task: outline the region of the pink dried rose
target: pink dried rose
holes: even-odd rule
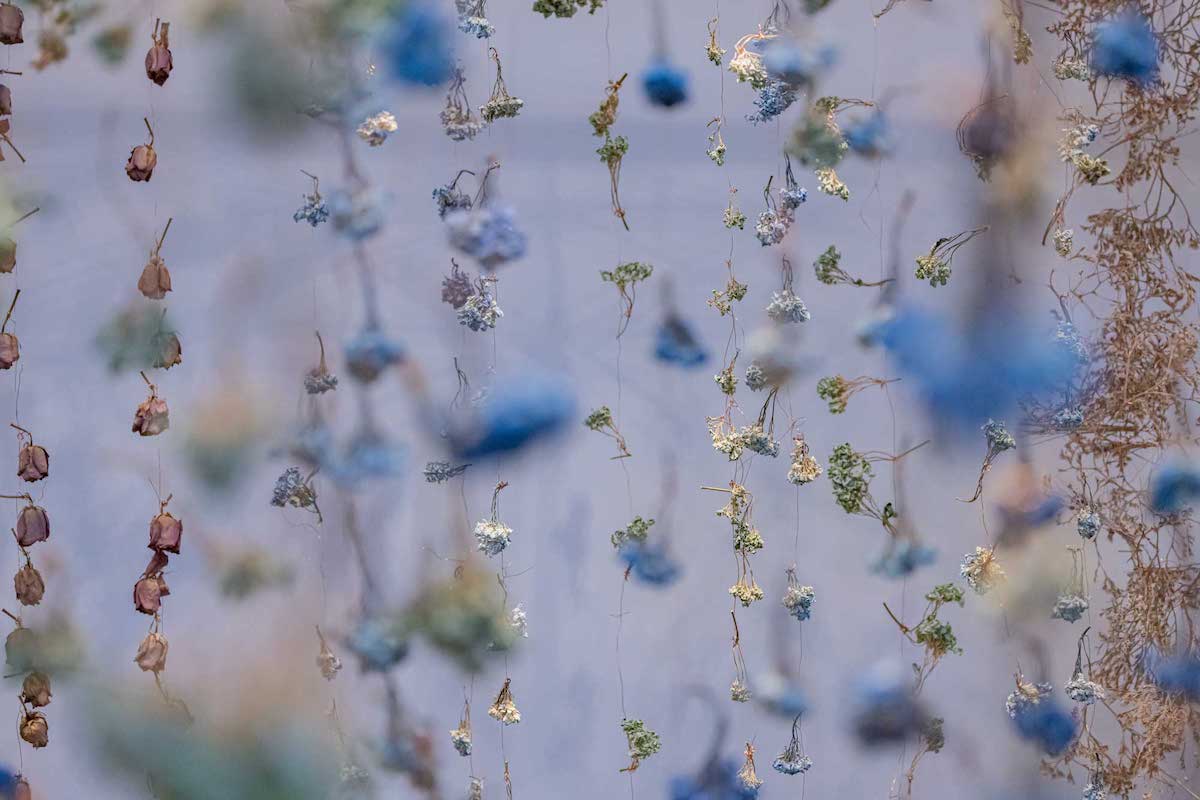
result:
[[[32,483],[47,478],[49,467],[48,463],[49,459],[48,452],[41,446],[29,442],[20,449],[18,455],[18,477],[27,482]]]
[[[47,540],[50,535],[50,527],[47,513],[44,508],[29,503],[21,511],[16,522],[14,533],[18,545],[23,548],[27,548],[39,542]]]
[[[160,300],[164,298],[166,294],[171,291],[171,278],[170,273],[165,263],[158,254],[153,254],[144,269],[137,283],[138,290],[149,299]]]
[[[134,587],[133,594],[135,609],[143,614],[154,615],[161,609],[162,585],[158,576],[144,576],[137,581]]]
[[[12,114],[12,93],[10,88],[6,85],[0,83],[0,116],[8,116]]]
[[[0,44],[9,45],[20,44],[24,42],[22,31],[24,15],[20,8],[8,2],[0,3]]]
[[[39,604],[44,595],[45,588],[44,581],[39,571],[27,560],[25,565],[14,575],[14,586],[16,599],[24,606],[35,606]]]
[[[149,548],[176,554],[180,552],[182,533],[182,521],[174,517],[170,513],[163,511],[150,522],[150,529]]]
[[[173,67],[173,61],[172,54],[169,48],[169,24],[156,20],[155,29],[152,35],[153,45],[147,53],[145,59],[145,69],[148,78],[161,87],[168,79]]]
[[[131,431],[144,437],[158,435],[169,428],[169,412],[166,402],[157,396],[156,388],[142,372],[143,379],[147,384],[150,390],[150,396],[137,407]]]
[[[142,641],[138,648],[135,661],[141,670],[156,673],[162,672],[165,668],[169,646],[166,637],[158,632],[150,632]]]
[[[22,777],[17,779],[13,792],[13,800],[33,800],[32,790],[28,781]]]
[[[129,178],[136,182],[149,181],[157,164],[157,156],[154,146],[154,134],[147,119],[143,119],[150,134],[150,140],[147,144],[136,146],[131,152],[125,169]]]
[[[6,370],[11,368],[20,358],[19,341],[16,335],[9,333],[0,333],[0,370]]]

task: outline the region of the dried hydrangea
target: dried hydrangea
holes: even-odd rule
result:
[[[1102,686],[1085,678],[1082,672],[1077,672],[1064,686],[1065,693],[1073,701],[1086,705],[1090,705],[1105,697],[1105,692]]]
[[[823,167],[815,170],[815,174],[818,180],[818,188],[824,193],[848,201],[850,198],[850,192],[848,187],[838,176],[832,167]]]
[[[1012,449],[1016,447],[1015,439],[1008,431],[1003,421],[990,420],[982,427],[990,451],[997,453]]]
[[[1082,408],[1069,406],[1061,409],[1054,414],[1050,421],[1051,426],[1056,430],[1061,431],[1071,431],[1076,429],[1083,425],[1084,421],[1084,416]]]
[[[499,319],[503,317],[503,313],[493,297],[489,292],[481,290],[469,296],[457,312],[457,317],[459,324],[468,327],[471,331],[480,332],[494,329]]]
[[[743,381],[747,387],[752,391],[759,391],[765,388],[768,384],[766,373],[759,364],[755,362],[751,362],[746,369]]]
[[[767,122],[781,116],[798,98],[797,88],[783,81],[771,80],[760,90],[754,101],[757,112],[746,115],[746,119],[756,125],[761,122]]]
[[[1051,612],[1051,617],[1073,623],[1079,620],[1085,614],[1089,607],[1089,603],[1086,597],[1072,592],[1065,592],[1059,595]]]
[[[740,577],[736,583],[729,588],[729,593],[738,600],[746,607],[750,606],[753,602],[763,599],[765,595],[764,591],[759,587],[752,577],[748,580],[744,577]]]
[[[800,753],[798,742],[793,742],[781,754],[774,759],[772,766],[777,772],[788,775],[794,775],[807,772],[814,765],[811,757]]]
[[[491,123],[498,119],[505,118],[515,118],[519,114],[525,102],[520,98],[504,95],[505,96],[492,98],[479,108],[479,113],[485,123]]]
[[[783,605],[791,616],[800,621],[808,620],[811,615],[811,608],[815,598],[815,592],[812,586],[802,586],[789,584],[786,589],[782,601]]]
[[[510,680],[506,679],[504,684],[496,699],[488,710],[488,715],[505,725],[518,724],[522,719],[510,689]]]
[[[495,31],[495,26],[486,18],[485,0],[455,0],[458,19],[458,27],[460,31],[469,35],[473,35],[481,39],[491,38]]]
[[[625,771],[634,771],[641,761],[659,752],[661,748],[659,735],[646,727],[641,719],[625,719],[621,720],[621,728],[627,737],[628,753],[632,763]]]
[[[779,450],[779,442],[773,438],[770,432],[765,430],[761,424],[755,424],[744,428],[740,433],[745,448],[757,454],[772,457],[777,457]]]
[[[1106,790],[1101,776],[1093,774],[1088,783],[1084,786],[1081,796],[1081,800],[1107,800],[1108,794]]]
[[[1086,60],[1063,54],[1056,58],[1052,64],[1053,75],[1060,80],[1068,80],[1091,81],[1091,70]]]
[[[438,187],[433,190],[432,196],[436,203],[439,217],[444,219],[448,213],[455,211],[465,211],[472,208],[473,202],[472,197],[457,189],[453,183]]]
[[[519,604],[510,611],[508,618],[508,622],[515,635],[520,638],[529,638],[528,615],[522,604]]]
[[[737,379],[733,371],[733,366],[732,364],[714,376],[714,380],[724,395],[732,396],[736,391],[737,383]]]
[[[1073,229],[1069,229],[1057,228],[1053,234],[1053,245],[1055,250],[1058,255],[1065,258],[1071,255],[1073,248],[1073,239],[1074,233]]]
[[[1084,508],[1079,512],[1076,522],[1077,532],[1082,539],[1089,540],[1094,539],[1100,531],[1101,525],[1101,518],[1098,512],[1090,508]]]
[[[610,540],[614,547],[620,548],[632,542],[644,542],[647,538],[650,529],[655,523],[655,519],[644,519],[640,516],[636,516],[626,528],[617,530],[611,535]]]
[[[915,573],[919,568],[930,565],[936,561],[936,550],[917,541],[907,539],[897,542],[893,541],[882,554],[871,564],[871,572],[893,579],[903,579]],[[895,515],[890,503],[884,508],[883,516],[886,521]]]
[[[362,241],[376,235],[384,224],[384,198],[379,190],[372,188],[361,188],[350,192],[340,191],[333,193],[329,199],[330,220],[338,233],[354,241]]]
[[[278,507],[315,508],[317,498],[315,490],[307,482],[298,468],[290,466],[277,480],[273,492],[271,504]]]
[[[873,475],[872,466],[866,458],[853,450],[849,443],[844,443],[835,447],[828,461],[828,474],[836,502],[847,512],[852,514],[861,512],[864,501],[868,495],[869,482]]]
[[[477,548],[489,556],[495,556],[503,552],[510,542],[512,529],[498,520],[492,519],[485,519],[476,523],[474,530],[474,535],[477,542]]]
[[[1025,681],[1022,676],[1018,676],[1016,689],[1006,697],[1005,708],[1010,718],[1015,719],[1033,706],[1037,705],[1045,698],[1051,694],[1053,690],[1052,684],[1046,682],[1034,684]]]
[[[752,693],[750,689],[744,682],[739,679],[735,678],[730,687],[730,697],[732,701],[742,703],[748,702],[752,697]]]
[[[791,462],[787,476],[789,482],[796,485],[803,485],[811,482],[822,474],[822,468],[810,451],[810,447],[802,436],[797,436],[794,441],[794,445],[791,456]]]
[[[315,192],[304,196],[304,204],[294,213],[293,217],[295,222],[305,221],[315,228],[328,219],[330,215],[328,207],[320,193]]]
[[[769,318],[779,323],[796,323],[808,321],[812,316],[801,299],[793,293],[791,289],[785,289],[781,292],[773,292],[771,301],[766,308],[766,312]]]
[[[527,247],[527,235],[517,227],[514,210],[506,207],[486,207],[463,211],[456,211],[445,215],[446,232],[451,246],[474,258],[484,269],[493,270],[509,262],[524,257]]]
[[[735,228],[739,229],[743,229],[747,219],[746,215],[734,206],[731,201],[729,206],[725,209],[723,216],[723,222],[726,228],[731,229]]]
[[[950,264],[934,254],[926,254],[916,258],[916,264],[915,277],[921,280],[928,280],[930,285],[934,287],[946,285],[951,274]]]
[[[960,573],[970,588],[980,595],[984,595],[1004,582],[1006,578],[1006,574],[997,562],[992,548],[976,547],[974,552],[966,554],[960,567]]]
[[[466,464],[458,466],[451,466],[450,462],[438,461],[432,461],[427,463],[423,471],[423,475],[428,483],[444,483],[455,477],[464,473],[470,465]]]
[[[324,394],[329,391],[335,390],[338,384],[338,377],[327,370],[323,371],[317,371],[315,370],[305,375],[304,380],[304,386],[307,394],[314,395]]]
[[[387,139],[389,134],[395,132],[398,128],[398,124],[393,114],[387,111],[382,111],[366,118],[356,129],[357,135],[370,146],[375,147],[382,145]]]
[[[457,728],[450,732],[451,741],[455,749],[461,756],[466,757],[471,755],[473,745],[471,731],[468,725],[464,722]]]
[[[790,220],[787,215],[777,212],[768,210],[760,213],[756,223],[755,230],[756,237],[764,247],[778,244],[783,241],[790,227]]]
[[[1076,159],[1083,155],[1086,148],[1095,142],[1099,133],[1099,127],[1093,124],[1080,124],[1070,128],[1062,129],[1062,136],[1058,142],[1058,153],[1062,161],[1074,163]]]

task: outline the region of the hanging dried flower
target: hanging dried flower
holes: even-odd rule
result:
[[[45,587],[43,579],[39,571],[32,564],[27,557],[25,565],[18,570],[14,577],[14,587],[16,599],[24,606],[35,606],[40,603],[44,595]]]
[[[24,42],[22,31],[24,16],[22,9],[11,3],[5,2],[0,4],[0,44],[9,45],[20,44]]]
[[[159,331],[152,339],[154,354],[153,368],[168,369],[182,362],[182,348],[181,343],[176,333],[172,331]]]
[[[150,135],[150,140],[147,144],[139,145],[132,149],[125,168],[128,177],[135,182],[149,181],[157,164],[157,155],[153,146],[154,142],[154,133],[148,120],[144,117],[144,122]]]
[[[27,548],[39,542],[47,540],[50,535],[50,527],[46,510],[33,504],[29,495],[23,495],[29,504],[21,510],[16,523],[14,534],[19,546],[23,548]]]
[[[145,575],[136,582],[133,592],[133,597],[135,608],[139,612],[150,615],[156,615],[161,607],[161,597],[170,594],[164,578],[159,573],[154,575]]]
[[[319,640],[319,651],[316,662],[322,676],[327,680],[333,680],[342,667],[342,663],[329,646],[318,625],[316,629]]]
[[[488,715],[506,725],[518,724],[521,720],[521,716],[510,689],[511,678],[506,678],[502,688],[488,711]]]
[[[458,727],[450,732],[451,742],[460,756],[466,757],[471,755],[473,745],[469,702],[465,701],[463,710]]]
[[[150,396],[137,407],[131,431],[144,437],[158,435],[169,428],[169,412],[166,402],[157,396],[157,389],[148,379],[144,373],[140,373],[150,389]]]
[[[171,499],[171,495],[168,498],[160,504],[160,513],[150,522],[149,541],[149,548],[155,550],[177,554],[180,552],[182,533],[182,522],[164,510]]]
[[[13,800],[33,800],[32,790],[28,781],[24,778],[20,776],[17,780],[13,790]]]
[[[6,316],[0,327],[0,370],[10,369],[20,358],[19,341],[16,335],[4,331],[10,319],[21,292],[19,288],[14,295]]]
[[[27,482],[32,483],[47,478],[49,469],[49,458],[48,453],[42,446],[34,444],[31,434],[26,430],[10,422],[11,427],[23,434],[21,447],[18,454],[18,477]],[[26,441],[24,437],[29,437]]]
[[[456,70],[447,93],[445,108],[439,114],[446,135],[453,141],[472,140],[485,126],[474,117],[465,90],[465,76],[460,65]]]
[[[170,273],[165,263],[160,256],[160,251],[173,219],[169,218],[162,234],[159,238],[137,283],[137,288],[146,299],[161,300],[172,290]]]
[[[39,671],[34,671],[26,675],[23,681],[20,701],[36,708],[46,707],[50,704],[52,696],[50,680],[47,675]]]
[[[761,786],[763,782],[756,774],[754,755],[755,751],[752,745],[748,742],[745,749],[745,761],[738,773],[738,778],[743,787],[748,790],[755,791]]]
[[[318,330],[315,334],[319,344],[320,356],[318,366],[309,371],[303,380],[306,392],[311,395],[318,395],[336,389],[338,382],[337,377],[330,372],[327,365],[325,350],[322,338]]]
[[[164,85],[169,77],[173,67],[173,60],[171,51],[169,47],[169,23],[164,23],[156,19],[155,28],[152,34],[153,45],[146,54],[145,61],[145,69],[147,76],[151,81],[160,86]]]
[[[40,712],[25,712],[19,728],[20,737],[36,749],[45,747],[48,743],[48,723],[45,715]]]
[[[10,88],[6,85],[0,83],[0,116],[8,116],[12,114],[12,93]],[[0,70],[0,75],[9,71],[4,70]]]
[[[168,640],[159,631],[152,631],[141,642],[135,656],[135,663],[145,672],[161,673],[165,669],[169,646]]]
[[[356,134],[371,147],[378,147],[386,141],[389,135],[398,129],[398,124],[394,115],[387,111],[382,111],[368,117],[356,128]]]
[[[496,78],[491,97],[479,110],[481,116],[486,123],[491,123],[500,118],[514,118],[519,114],[524,104],[523,100],[510,95],[503,79],[501,65],[498,52],[495,48],[489,48],[489,57],[496,63]]]

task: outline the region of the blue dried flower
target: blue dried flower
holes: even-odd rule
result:
[[[753,114],[746,115],[746,119],[754,124],[773,120],[785,112],[797,99],[796,89],[791,85],[783,81],[775,80],[767,83],[760,92],[754,103],[758,110]]]
[[[453,75],[455,63],[453,53],[453,26],[449,17],[441,12],[433,2],[410,2],[394,17],[384,35],[383,47],[393,75],[402,81],[416,85],[436,86],[447,82]]]
[[[433,189],[432,196],[436,203],[439,217],[444,219],[449,212],[471,210],[473,202],[472,197],[450,184]]]
[[[873,572],[888,578],[896,579],[909,576],[921,567],[933,564],[936,560],[937,553],[935,549],[910,540],[894,541],[874,563],[871,568]]]
[[[1051,612],[1051,617],[1073,623],[1079,620],[1086,612],[1089,607],[1087,597],[1069,592],[1059,595]]]
[[[384,224],[384,198],[378,190],[369,188],[349,192],[341,190],[331,193],[328,203],[329,215],[336,231],[343,236],[353,241],[363,241],[377,234]]]
[[[806,202],[808,194],[806,189],[798,186],[786,188],[780,191],[780,196],[783,207],[790,211],[796,209],[802,204]]]
[[[1051,425],[1055,430],[1067,432],[1074,430],[1082,426],[1084,419],[1084,415],[1081,408],[1077,407],[1064,407],[1055,413],[1051,420]]]
[[[294,222],[306,221],[314,228],[327,220],[330,215],[329,208],[320,194],[315,193],[305,196],[305,203],[293,214]]]
[[[619,549],[619,557],[625,564],[633,577],[645,584],[654,587],[665,587],[675,583],[682,571],[682,565],[673,558],[665,544],[657,540],[630,540]]]
[[[408,650],[408,643],[399,633],[390,620],[376,617],[361,620],[345,641],[346,647],[359,658],[361,669],[365,672],[386,672],[406,657]]]
[[[1155,683],[1167,694],[1181,696],[1192,702],[1200,702],[1200,653],[1194,650],[1165,658],[1154,656],[1149,659],[1150,674]]]
[[[684,71],[676,67],[664,57],[660,57],[647,68],[642,77],[644,90],[650,102],[654,105],[669,108],[684,103],[688,98],[688,76]]]
[[[740,766],[739,762],[733,759],[713,759],[703,767],[697,775],[676,776],[670,782],[668,788],[668,800],[755,800],[758,796],[758,789],[746,786],[738,777]]]
[[[805,48],[793,40],[781,39],[774,39],[762,49],[763,66],[772,78],[796,86],[809,85],[819,77],[822,71],[832,66],[836,59],[836,49],[829,47]]]
[[[889,123],[882,111],[876,109],[869,114],[850,122],[842,128],[843,138],[854,152],[867,158],[878,158],[889,154],[892,149]]]
[[[855,734],[864,745],[873,746],[902,741],[921,732],[925,716],[913,693],[911,676],[899,663],[884,662],[876,665],[858,679],[854,686],[852,724]]]
[[[527,237],[516,225],[513,209],[505,207],[486,207],[468,211],[457,211],[445,215],[446,230],[450,244],[464,253],[474,258],[484,269],[493,270],[506,263],[523,257],[527,250]]]
[[[1018,708],[1013,718],[1019,735],[1023,738],[1037,743],[1047,755],[1056,756],[1064,752],[1074,740],[1078,730],[1078,723],[1074,716],[1060,705],[1053,697],[1045,696],[1035,703],[1029,703]]]
[[[369,324],[345,346],[345,356],[348,369],[352,376],[364,383],[372,383],[386,368],[403,362],[405,354],[404,346],[389,338],[374,324]]]
[[[1142,85],[1149,84],[1158,77],[1158,45],[1157,38],[1147,19],[1139,13],[1131,10],[1097,25],[1093,37],[1091,51],[1091,68],[1096,73],[1115,78],[1123,78]]]
[[[707,352],[699,341],[690,325],[680,317],[670,313],[660,324],[656,333],[655,356],[660,361],[686,368],[697,367],[706,362],[708,357]]]
[[[478,457],[514,451],[557,431],[575,417],[573,396],[568,386],[560,379],[541,373],[535,372],[498,384],[483,402],[474,418],[465,427],[453,432],[451,439],[460,457]]]
[[[1151,509],[1161,514],[1171,514],[1183,511],[1193,503],[1200,495],[1200,472],[1195,463],[1179,460],[1164,466],[1155,473],[1151,479],[1149,489]]]
[[[1101,519],[1099,514],[1094,510],[1089,508],[1081,511],[1077,518],[1077,531],[1081,538],[1088,540],[1094,539],[1099,532],[1101,527]]]

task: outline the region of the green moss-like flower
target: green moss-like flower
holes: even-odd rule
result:
[[[600,274],[603,281],[614,283],[622,291],[629,287],[650,277],[653,271],[653,265],[640,262],[630,262],[616,266],[613,270],[601,270]]]
[[[749,555],[762,549],[766,544],[758,530],[743,522],[734,519],[733,524],[735,531],[733,543],[734,550]]]
[[[836,446],[828,461],[827,473],[837,502],[848,514],[860,513],[863,509],[863,503],[868,493],[870,480],[873,476],[873,470],[869,461],[863,456],[855,452],[848,442]]]
[[[589,429],[593,431],[601,431],[605,428],[612,427],[614,423],[611,410],[606,406],[602,406],[589,414],[584,421],[584,425]]]
[[[628,771],[635,769],[640,761],[647,758],[659,752],[661,748],[660,736],[646,727],[641,719],[622,719],[621,728],[627,738],[629,749],[629,753],[632,763]]]
[[[593,14],[604,6],[604,0],[535,0],[532,6],[533,11],[541,14],[546,18],[552,17],[567,18],[573,17],[579,10],[587,8],[589,14]]]
[[[915,261],[917,265],[915,272],[915,277],[921,280],[928,280],[933,287],[946,285],[951,274],[950,264],[932,253],[917,257]]]
[[[611,168],[620,162],[624,155],[628,153],[629,145],[627,138],[623,135],[619,135],[615,138],[609,137],[606,133],[606,139],[604,143],[596,152],[600,157],[602,162]]]
[[[725,395],[732,396],[736,392],[737,382],[737,378],[733,371],[733,366],[731,365],[714,376],[714,380]]]
[[[654,519],[646,519],[637,515],[625,529],[618,530],[612,534],[611,539],[613,546],[618,548],[631,541],[645,541],[649,530],[655,523]]]
[[[834,245],[830,245],[814,262],[814,267],[817,279],[824,284],[833,285],[837,283],[843,274],[840,268],[841,255]]]
[[[730,205],[724,210],[723,220],[725,227],[730,229],[734,228],[743,229],[747,219],[746,215],[734,206]]]
[[[817,396],[827,401],[829,410],[832,414],[839,414],[845,412],[849,397],[849,384],[841,375],[822,378],[817,383]]]

